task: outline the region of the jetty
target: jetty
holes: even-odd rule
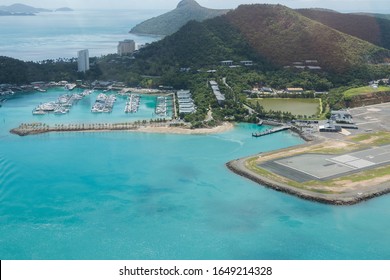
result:
[[[285,125],[283,126],[281,126],[266,130],[267,131],[252,133],[252,136],[257,138],[260,137],[276,133],[282,131],[288,130],[291,129],[291,126]]]

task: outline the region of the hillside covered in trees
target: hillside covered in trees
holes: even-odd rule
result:
[[[315,60],[323,70],[333,73],[343,73],[357,66],[384,62],[390,59],[390,51],[336,30],[302,15],[296,11],[281,5],[243,5],[225,15],[202,22],[190,22],[176,33],[160,41],[141,51],[138,57],[138,66],[147,72],[157,74],[168,67],[198,67],[206,65],[216,65],[222,60],[229,60],[250,59],[259,65],[265,65],[269,67],[281,67],[291,65],[295,62],[299,62],[307,60]]]
[[[329,11],[312,9],[299,9],[298,12],[306,17],[324,24],[339,31],[356,37],[382,47],[390,49],[390,18],[388,19],[383,18],[371,15],[357,14],[348,14]]]

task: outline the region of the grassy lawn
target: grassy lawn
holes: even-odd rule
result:
[[[371,133],[367,134],[363,134],[351,137],[350,140],[354,141],[355,142],[360,142],[364,141],[372,145],[382,145],[389,144],[390,142],[390,132],[380,131],[382,132]]]
[[[309,117],[314,115],[317,116],[321,114],[321,99],[315,98],[317,99],[297,98],[258,98],[254,99],[247,99],[254,108],[257,102],[262,106],[263,106],[265,110],[269,111],[271,110],[276,111],[289,112],[294,115],[305,115]]]
[[[361,95],[378,92],[383,92],[390,91],[390,87],[383,86],[377,87],[379,88],[374,88],[370,86],[365,86],[367,87],[363,87],[350,89],[344,92],[344,96],[347,97],[352,97],[357,95]]]

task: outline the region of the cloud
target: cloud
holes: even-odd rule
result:
[[[390,8],[387,0],[316,0],[245,0],[197,0],[200,5],[210,8],[234,8],[242,4],[265,3],[275,4],[279,3],[292,8],[308,8],[315,7],[332,9],[340,11],[365,11],[370,12],[374,11],[384,13],[390,13]],[[19,2],[36,7],[39,7],[53,9],[66,6],[75,9],[159,9],[170,10],[176,7],[180,0],[122,0],[20,0],[2,0],[2,5],[8,5]]]

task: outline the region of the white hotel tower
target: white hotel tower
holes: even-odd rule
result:
[[[84,49],[86,50],[82,50],[78,51],[78,72],[85,72],[89,70],[90,69],[89,62],[89,53],[88,49]]]

